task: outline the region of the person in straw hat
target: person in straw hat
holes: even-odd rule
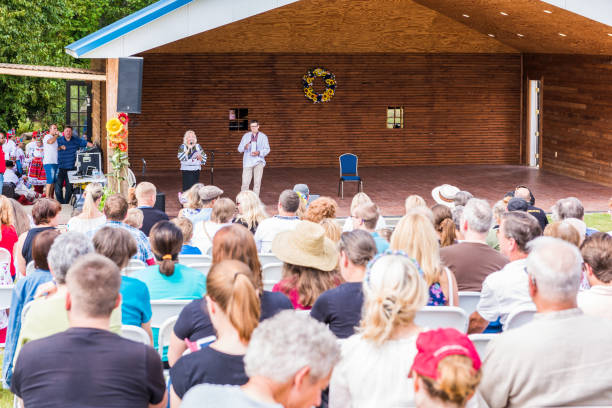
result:
[[[432,196],[438,205],[439,204],[444,205],[452,209],[456,206],[454,200],[456,195],[461,191],[458,187],[451,185],[447,184],[443,184],[434,188],[432,191]]]
[[[301,310],[310,310],[321,293],[337,286],[340,282],[337,272],[338,258],[337,248],[331,240],[325,236],[325,230],[319,225],[309,221],[301,221],[297,225],[295,230],[287,231],[277,234],[272,243],[271,249],[275,256],[283,262],[283,279],[273,287],[273,291],[281,292],[287,295],[296,309]]]

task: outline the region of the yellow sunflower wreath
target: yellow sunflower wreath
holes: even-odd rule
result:
[[[313,103],[328,102],[334,96],[337,83],[334,74],[324,68],[316,67],[318,68],[311,69],[303,76],[302,80],[304,93],[307,99],[313,101]],[[322,77],[325,85],[325,89],[323,93],[316,93],[313,88],[314,82],[317,77]]]

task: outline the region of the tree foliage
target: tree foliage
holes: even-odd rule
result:
[[[75,59],[64,52],[64,47],[89,34],[154,2],[154,0],[1,0],[0,5],[0,63],[81,67],[88,68],[90,63],[89,59]],[[16,127],[29,121],[40,122],[44,127],[53,122],[64,123],[65,114],[65,81],[50,79],[0,75],[0,129]]]

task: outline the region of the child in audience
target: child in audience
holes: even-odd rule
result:
[[[481,362],[478,354],[473,344],[467,336],[453,328],[445,328],[420,333],[417,339],[417,347],[418,351],[411,369],[411,375],[414,382],[415,403],[417,408],[462,408],[473,396],[480,381],[481,375]]]
[[[193,236],[193,226],[192,222],[188,219],[184,217],[180,217],[174,218],[171,222],[181,229],[183,236],[183,245],[181,249],[180,255],[200,255],[202,254],[198,247],[192,245],[191,240]]]
[[[5,160],[5,168],[2,191],[2,194],[10,198],[15,198],[15,188],[19,182],[19,178],[15,171],[14,162],[10,160]]]
[[[217,333],[217,339],[209,346],[180,358],[170,370],[171,382],[171,408],[178,408],[185,393],[194,386],[202,383],[215,384],[242,385],[248,381],[244,368],[243,358],[253,331],[258,326],[260,315],[260,304],[255,287],[251,279],[251,272],[246,264],[233,260],[227,260],[213,265],[207,277],[207,288],[206,305],[208,313]]]
[[[137,208],[129,208],[127,212],[126,219],[125,217],[124,223],[133,227],[137,229],[141,228],[143,223],[144,217],[143,211]]]

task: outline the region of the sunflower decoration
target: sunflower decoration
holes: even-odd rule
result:
[[[324,68],[319,67],[311,69],[304,75],[302,79],[303,89],[305,96],[314,103],[327,102],[334,96],[337,83],[334,74]],[[314,92],[314,83],[316,78],[322,78],[325,85],[325,90],[321,93]]]
[[[128,130],[126,126],[129,121],[129,116],[125,113],[119,113],[117,118],[113,118],[107,121],[106,126],[108,137],[108,144],[110,159],[112,170],[110,174],[117,181],[118,193],[121,193],[121,182],[126,179],[126,170],[129,166],[128,154],[127,153],[128,146],[127,144]]]

